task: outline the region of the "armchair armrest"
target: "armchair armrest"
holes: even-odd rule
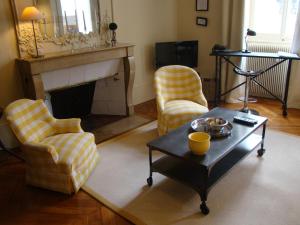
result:
[[[80,124],[81,122],[81,120],[77,118],[72,118],[70,119],[57,119],[54,124],[55,132],[56,134],[69,133],[78,133],[83,132],[83,131]]]
[[[26,142],[22,147],[23,150],[25,154],[26,159],[26,163],[27,162],[31,164],[43,164],[43,163],[47,164],[51,163],[55,163],[58,161],[59,157],[58,153],[56,151],[55,147],[51,145],[33,142]]]
[[[196,102],[197,102],[201,105],[207,107],[208,107],[208,104],[206,99],[202,92],[201,90],[201,92],[196,98]]]
[[[164,109],[165,102],[163,98],[159,93],[156,97],[157,105],[157,106],[160,112],[161,110],[161,113]]]

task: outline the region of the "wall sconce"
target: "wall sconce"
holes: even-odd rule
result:
[[[32,25],[33,32],[35,44],[36,51],[36,55],[31,56],[36,58],[38,57],[42,57],[39,54],[37,43],[36,35],[34,25],[34,21],[36,21],[42,19],[42,15],[39,10],[35,7],[33,6],[29,6],[31,7],[26,7],[23,11],[21,17],[20,17],[22,21],[31,21]]]

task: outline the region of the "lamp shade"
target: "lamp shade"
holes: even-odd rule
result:
[[[39,10],[35,7],[33,6],[29,6],[31,7],[26,7],[23,11],[21,16],[21,20],[25,21],[29,21],[42,19],[42,15]]]

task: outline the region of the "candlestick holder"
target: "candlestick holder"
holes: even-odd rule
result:
[[[116,37],[116,31],[118,27],[116,23],[113,22],[109,24],[109,28],[112,32],[111,45],[114,46],[115,46],[117,42]]]

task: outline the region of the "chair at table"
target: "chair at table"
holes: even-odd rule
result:
[[[209,111],[207,107],[207,101],[204,96],[202,90],[202,85],[201,80],[196,71],[189,67],[176,65],[162,67],[155,72],[155,78],[154,80],[156,92],[156,96],[158,115],[158,131],[159,135],[163,135],[191,120],[196,117],[201,115]]]
[[[255,115],[259,115],[259,112],[253,109],[249,109],[248,105],[249,101],[249,96],[250,84],[251,80],[262,74],[264,72],[261,70],[257,71],[247,70],[243,70],[239,68],[234,68],[233,71],[238,75],[243,76],[246,78],[245,85],[243,101],[243,108],[239,111]]]
[[[80,123],[80,119],[55,119],[49,112],[46,106],[42,100],[36,100],[22,99],[14,102],[7,106],[5,110],[5,114],[11,128],[22,145],[21,147],[25,154],[26,164],[26,182],[31,185],[70,194],[70,193],[77,192],[86,180],[96,165],[99,158],[93,134],[84,132],[81,128]]]

